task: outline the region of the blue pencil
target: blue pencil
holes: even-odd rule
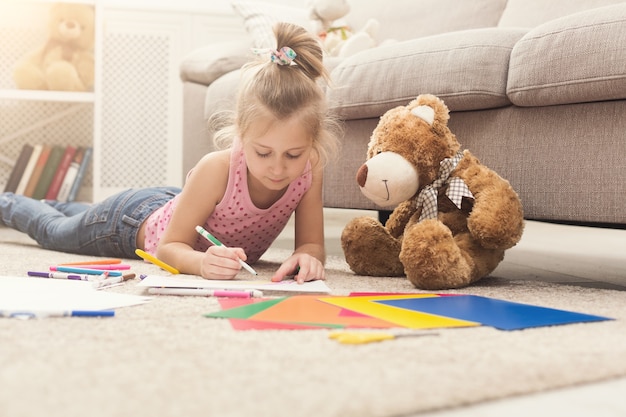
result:
[[[56,270],[60,272],[66,272],[84,274],[98,275],[102,275],[105,271],[101,270],[74,267],[64,266],[56,266]],[[121,271],[108,271],[108,276],[112,277],[117,276],[123,276]]]

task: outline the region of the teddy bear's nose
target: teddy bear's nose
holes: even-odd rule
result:
[[[366,164],[364,164],[358,169],[356,178],[357,182],[360,187],[364,187],[367,179],[368,172],[368,168]]]

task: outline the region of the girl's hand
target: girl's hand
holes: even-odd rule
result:
[[[242,248],[234,248],[219,246],[210,246],[202,257],[200,269],[202,277],[207,279],[224,280],[229,280],[234,278],[242,268],[239,259],[243,260],[247,259],[245,252]]]
[[[307,281],[318,280],[325,280],[325,271],[324,266],[320,260],[308,254],[300,253],[294,254],[283,263],[271,278],[272,282],[280,282],[288,276],[296,274],[294,278],[299,285]]]

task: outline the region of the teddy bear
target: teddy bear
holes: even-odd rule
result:
[[[315,26],[313,30],[319,37],[324,50],[328,56],[339,57],[347,57],[367,49],[377,46],[375,39],[379,28],[379,22],[372,18],[367,21],[363,28],[356,32],[342,19],[347,15],[350,10],[350,4],[345,0],[311,0],[309,6],[310,16],[313,21]]]
[[[372,216],[357,217],[348,222],[342,231],[341,242],[347,264],[356,274],[370,276],[405,276],[417,288],[425,290],[453,289],[467,286],[490,274],[504,258],[505,251],[517,244],[523,234],[524,220],[521,200],[508,181],[483,164],[468,150],[462,150],[457,138],[448,128],[449,110],[442,100],[432,94],[422,94],[405,106],[400,106],[387,111],[380,119],[370,138],[366,161],[358,170],[356,180],[364,195],[380,207],[394,208],[384,226]]]
[[[47,41],[40,47],[24,56],[14,67],[13,77],[17,87],[21,89],[38,90],[86,91],[93,89],[94,77],[94,44],[95,14],[93,5],[77,3],[56,3],[51,5],[47,27]]]

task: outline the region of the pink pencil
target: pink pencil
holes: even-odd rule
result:
[[[124,264],[112,264],[106,265],[102,264],[86,265],[82,265],[81,263],[80,267],[83,268],[101,270],[127,270],[131,268],[130,265]],[[50,270],[52,271],[56,271],[57,270],[57,266],[50,266]],[[66,265],[61,265],[64,266]]]
[[[94,265],[98,264],[102,265],[102,264],[106,265],[111,264],[119,264],[121,263],[121,259],[115,258],[111,258],[107,259],[94,259],[86,261],[72,262],[59,264],[64,266],[83,265]]]

